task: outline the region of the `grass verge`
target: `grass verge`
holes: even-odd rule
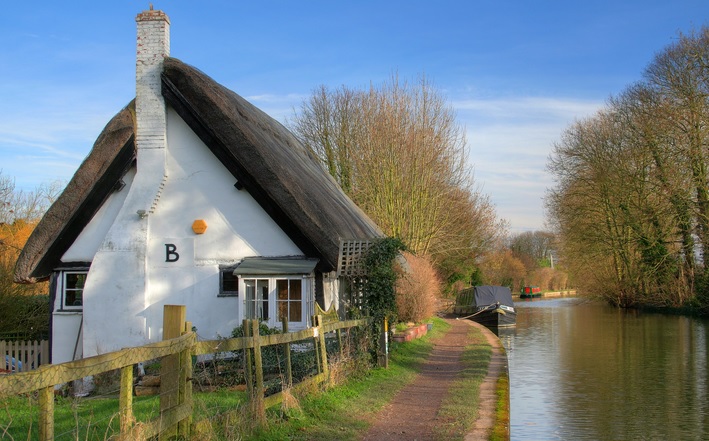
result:
[[[489,441],[506,441],[510,439],[510,407],[509,384],[509,376],[506,369],[499,377],[496,387],[496,393],[497,399],[496,403],[495,424]]]

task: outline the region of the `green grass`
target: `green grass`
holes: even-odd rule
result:
[[[450,325],[441,319],[435,319],[433,330],[424,337],[406,343],[392,344],[388,369],[378,368],[372,370],[365,376],[349,380],[345,383],[321,393],[299,397],[299,409],[292,409],[286,412],[274,411],[269,412],[268,428],[259,431],[243,439],[264,441],[277,440],[357,440],[368,427],[375,414],[400,390],[413,380],[433,348],[431,340],[441,336],[450,329]]]
[[[118,433],[119,428],[118,411],[118,401],[115,397],[103,398],[70,398],[56,397],[55,402],[55,439],[78,440],[102,440]],[[24,396],[18,396],[0,399],[0,440],[14,440],[37,439],[39,407],[36,399],[32,394]],[[211,417],[227,410],[237,408],[245,402],[245,393],[223,390],[209,393],[195,393],[195,421]],[[136,420],[140,422],[146,422],[159,417],[159,401],[157,396],[150,397],[134,397],[133,409]]]
[[[496,404],[495,423],[492,435],[491,433],[490,441],[505,441],[510,439],[510,408],[509,385],[509,377],[506,371],[499,378],[496,387],[496,393],[497,399]]]
[[[472,427],[478,415],[479,399],[479,389],[487,373],[489,363],[492,356],[492,349],[479,329],[471,327],[468,335],[469,343],[465,348],[461,358],[464,368],[458,379],[454,381],[449,390],[448,396],[444,399],[438,414],[439,424],[434,428],[435,438],[443,440],[462,440]]]

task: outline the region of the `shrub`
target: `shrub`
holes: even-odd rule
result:
[[[416,256],[405,251],[403,255],[406,261],[406,269],[399,265],[399,270],[401,274],[396,283],[396,302],[399,319],[404,322],[419,322],[431,316],[435,313],[437,301],[440,296],[442,283],[432,264],[427,258]]]
[[[49,296],[45,295],[33,295],[29,296],[21,295],[0,295],[0,339],[40,340],[48,338],[49,330]]]

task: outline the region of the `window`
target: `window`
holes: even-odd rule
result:
[[[303,302],[302,295],[302,283],[301,279],[276,279],[277,291],[277,308],[278,314],[277,318],[279,321],[286,317],[289,322],[298,322],[302,321]]]
[[[269,279],[244,279],[245,291],[245,318],[250,319],[257,319],[268,322],[269,320]]]
[[[277,327],[281,325],[282,319],[287,319],[290,324],[296,328],[307,326],[309,315],[314,307],[314,297],[312,292],[307,291],[312,288],[312,280],[301,276],[286,277],[272,277],[266,276],[262,278],[242,276],[241,280],[242,286],[240,287],[244,295],[243,308],[243,318],[248,319],[258,319],[264,321],[271,327]]]
[[[218,296],[220,297],[237,296],[238,294],[238,276],[234,275],[234,265],[229,267],[224,267],[220,268],[220,288]]]
[[[83,302],[83,292],[86,280],[87,274],[86,272],[65,272],[63,279],[63,289],[62,296],[63,300],[62,305],[62,309],[81,309]]]

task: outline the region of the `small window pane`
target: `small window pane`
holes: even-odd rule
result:
[[[301,302],[297,301],[298,302],[290,302],[290,321],[294,322],[298,322],[302,320],[302,309]]]
[[[280,321],[284,318],[288,319],[288,311],[287,306],[288,306],[287,302],[280,302],[279,300],[278,305],[278,320]]]
[[[267,322],[269,318],[269,310],[268,303],[269,305],[268,288],[268,280],[258,280],[258,286],[260,293],[260,305],[259,314],[258,318]]]
[[[301,284],[301,280],[291,280],[290,283],[290,296],[289,296],[291,300],[301,300],[302,296]]]
[[[86,273],[65,273],[64,300],[64,307],[75,307],[82,306],[83,300],[83,291],[86,279]]]
[[[244,280],[245,290],[245,318],[250,319],[255,319],[255,280]]]
[[[221,268],[220,271],[220,294],[225,295],[238,295],[238,276],[234,275],[234,268]]]
[[[280,279],[282,280],[277,280],[277,290],[278,300],[288,300],[288,280],[286,280]]]

